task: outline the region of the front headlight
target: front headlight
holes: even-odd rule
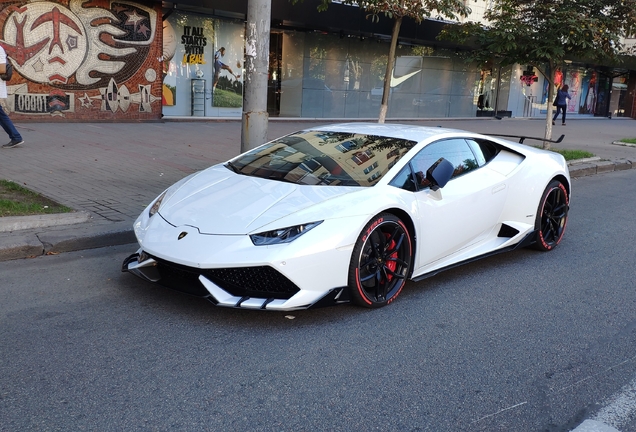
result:
[[[162,193],[155,201],[150,208],[148,213],[150,218],[151,217],[158,212],[163,202],[166,201],[181,187],[191,178],[198,173],[194,173],[187,176],[171,186]]]
[[[318,221],[310,223],[284,228],[269,231],[250,235],[250,237],[254,245],[258,246],[265,245],[271,245],[291,242],[310,230],[323,222],[324,221]]]
[[[151,217],[158,212],[162,202],[166,195],[167,191],[168,190],[166,190],[158,197],[150,208],[149,211],[149,217]]]

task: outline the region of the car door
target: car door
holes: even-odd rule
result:
[[[487,238],[497,224],[504,205],[507,192],[505,176],[488,169],[482,154],[476,155],[480,151],[462,138],[438,141],[427,146],[413,158],[410,164],[419,185],[415,193],[419,217],[418,258],[416,269],[456,253]],[[442,157],[451,162],[455,168],[451,180],[442,188],[432,188],[425,174],[429,167]]]

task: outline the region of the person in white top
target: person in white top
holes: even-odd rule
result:
[[[24,143],[24,141],[11,120],[0,104],[0,124],[11,140],[10,142],[2,146],[2,148],[11,148],[16,147]],[[0,73],[6,73],[7,57],[4,48],[0,45]],[[0,78],[0,98],[5,99],[7,98],[7,94],[6,83]]]

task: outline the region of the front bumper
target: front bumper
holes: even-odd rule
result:
[[[348,276],[351,255],[362,218],[325,220],[322,224],[291,243],[265,246],[255,246],[247,235],[224,235],[202,234],[197,228],[187,225],[175,226],[168,223],[158,214],[149,219],[144,211],[133,225],[140,249],[124,261],[122,269],[148,281],[207,299],[220,306],[272,310],[295,310],[340,303],[349,301]]]
[[[348,287],[335,288],[325,291],[303,291],[283,275],[270,266],[246,267],[214,269],[199,269],[173,263],[145,254],[141,249],[125,259],[122,265],[122,271],[131,273],[145,280],[182,292],[207,299],[216,305],[223,307],[288,311],[335,305],[350,302]]]

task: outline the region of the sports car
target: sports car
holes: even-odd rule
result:
[[[550,251],[562,241],[568,217],[571,184],[567,165],[561,155],[522,144],[500,138],[458,130],[394,124],[347,123],[309,128],[274,140],[225,162],[188,176],[164,191],[143,211],[133,225],[140,249],[125,260],[121,269],[154,283],[205,298],[224,307],[287,311],[350,302],[369,308],[381,307],[395,301],[409,279],[417,281],[471,260],[521,247],[532,246],[541,251]]]

